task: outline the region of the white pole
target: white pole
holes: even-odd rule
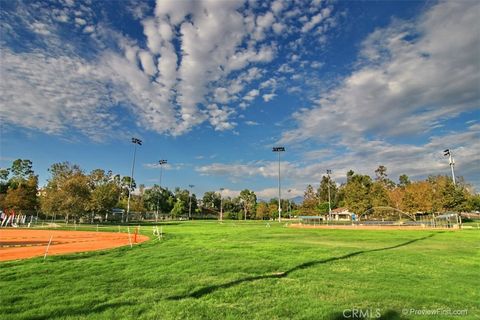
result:
[[[51,243],[53,236],[52,234],[50,238],[50,239],[46,248],[45,254],[44,255],[44,260],[43,258],[44,262],[46,258],[48,253],[49,247]]]
[[[157,214],[155,219],[156,223],[158,222],[158,218],[160,210],[160,201],[162,189],[162,183],[163,169],[163,165],[167,163],[167,160],[163,159],[162,159],[158,161],[158,162],[160,166],[160,170],[159,185],[159,195],[157,203]]]
[[[130,233],[129,227],[127,227],[128,233],[128,237],[130,246],[132,249],[132,243]]]
[[[456,186],[456,181],[454,171],[454,167],[455,163],[452,155],[450,152],[449,161],[450,165],[452,174],[452,178],[454,186]]]
[[[327,187],[328,185],[328,193],[329,209],[329,217],[331,220],[331,203],[330,188],[330,178],[328,175],[329,180],[328,183]]]
[[[280,152],[278,152],[278,192],[279,196],[278,203],[278,211],[279,215],[278,217],[278,221],[281,222],[281,210],[282,212],[281,203],[281,178],[280,161]]]
[[[191,192],[190,190],[189,199],[189,220],[191,219],[191,215],[192,201],[192,197]]]
[[[136,147],[137,143],[135,141],[134,143],[134,151],[132,167],[130,180],[128,198],[127,203],[127,207],[126,222],[128,222],[129,215],[130,209],[130,202],[132,185],[133,181],[134,171],[135,162],[136,154]]]

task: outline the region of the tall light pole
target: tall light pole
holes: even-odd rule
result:
[[[157,210],[156,221],[157,223],[159,212],[160,205],[160,201],[162,186],[161,188],[162,182],[162,177],[163,169],[163,165],[167,163],[167,160],[163,159],[158,161],[158,165],[160,166],[159,186],[159,194],[157,204]]]
[[[190,187],[189,202],[189,220],[191,219],[191,215],[192,203],[192,190],[194,186],[195,185],[191,184],[188,186]]]
[[[451,168],[452,176],[452,180],[455,187],[456,185],[456,183],[454,171],[454,167],[455,163],[452,152],[451,153],[450,149],[446,149],[445,151],[444,149],[444,156],[448,156],[449,158],[449,164]]]
[[[221,205],[220,210],[220,220],[223,221],[223,200],[222,191],[225,189],[223,188],[218,189],[220,190]]]
[[[291,213],[290,215],[291,209],[291,199],[290,192],[291,194],[291,189],[288,189],[288,213],[290,219],[291,217]]]
[[[130,203],[132,187],[134,172],[135,163],[136,155],[136,149],[137,145],[142,145],[142,140],[141,140],[137,138],[132,138],[131,141],[134,145],[134,150],[132,167],[130,181],[128,197],[127,203],[127,207],[126,222],[128,222],[130,209]]]
[[[280,153],[285,151],[285,148],[283,147],[273,147],[272,151],[278,153],[278,216],[278,221],[281,222],[281,214],[282,210],[281,205],[281,180],[280,161]]]
[[[328,183],[327,182],[328,194],[329,211],[329,220],[331,220],[331,204],[330,187],[330,174],[333,172],[329,169],[327,169]]]

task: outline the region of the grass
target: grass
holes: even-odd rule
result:
[[[433,310],[468,310],[468,314],[460,318],[479,319],[480,232],[476,229],[457,231],[435,231],[319,230],[286,228],[274,223],[268,228],[265,223],[253,222],[181,222],[162,225],[165,237],[162,241],[152,240],[131,249],[127,247],[107,251],[48,257],[45,263],[41,258],[0,263],[0,319],[289,319],[343,319],[344,310],[360,310],[374,315],[378,308],[382,319],[440,319],[459,318],[454,316],[402,315],[402,309]],[[141,230],[151,236],[151,228],[144,226]]]

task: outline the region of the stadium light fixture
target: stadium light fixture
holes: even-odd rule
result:
[[[272,151],[278,153],[278,221],[281,222],[281,214],[282,210],[281,205],[281,179],[280,160],[280,154],[281,152],[285,152],[285,147],[274,147],[273,146]]]
[[[454,169],[455,162],[453,156],[453,155],[450,149],[445,149],[444,152],[444,156],[447,157],[448,155],[449,159],[449,164],[451,168],[452,175],[452,179],[454,186],[456,186],[456,182],[455,178]]]
[[[167,164],[167,160],[163,159],[158,161],[158,165],[160,166],[159,186],[160,190],[159,191],[160,193],[158,197],[157,206],[157,210],[156,221],[157,223],[159,213],[160,203],[160,198],[161,192],[162,186],[161,188],[162,183],[163,165],[166,164]]]
[[[222,194],[223,190],[226,190],[223,188],[218,189],[220,190],[221,205],[220,210],[220,220],[223,221],[223,196]]]
[[[129,218],[130,206],[131,192],[134,174],[135,161],[136,157],[136,151],[137,145],[141,146],[143,141],[137,138],[132,138],[131,141],[134,145],[134,150],[132,167],[130,180],[128,198],[127,203],[127,207],[126,222],[128,222]]]

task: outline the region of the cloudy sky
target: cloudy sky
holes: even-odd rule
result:
[[[53,162],[70,161],[89,171],[95,168],[109,169],[126,176],[131,170],[133,147],[130,141],[132,136],[142,139],[144,144],[138,148],[135,176],[137,182],[149,186],[158,182],[160,170],[154,165],[160,158],[169,160],[162,181],[168,187],[195,185],[194,193],[225,188],[224,194],[232,195],[245,188],[254,189],[262,199],[276,196],[277,159],[271,148],[280,145],[287,148],[281,159],[284,190],[290,189],[289,197],[301,195],[307,184],[317,184],[327,169],[331,169],[337,182],[341,183],[349,169],[371,176],[378,165],[386,165],[390,177],[397,182],[399,174],[407,174],[414,180],[433,174],[449,174],[449,166],[441,151],[450,147],[456,160],[456,173],[480,189],[480,3],[476,1],[419,2],[413,1],[238,1],[234,0],[184,1],[88,1],[59,0],[55,1],[2,1],[0,15],[0,109],[1,133],[0,166],[7,167],[15,157],[31,159],[43,185],[48,177],[47,169]]]

